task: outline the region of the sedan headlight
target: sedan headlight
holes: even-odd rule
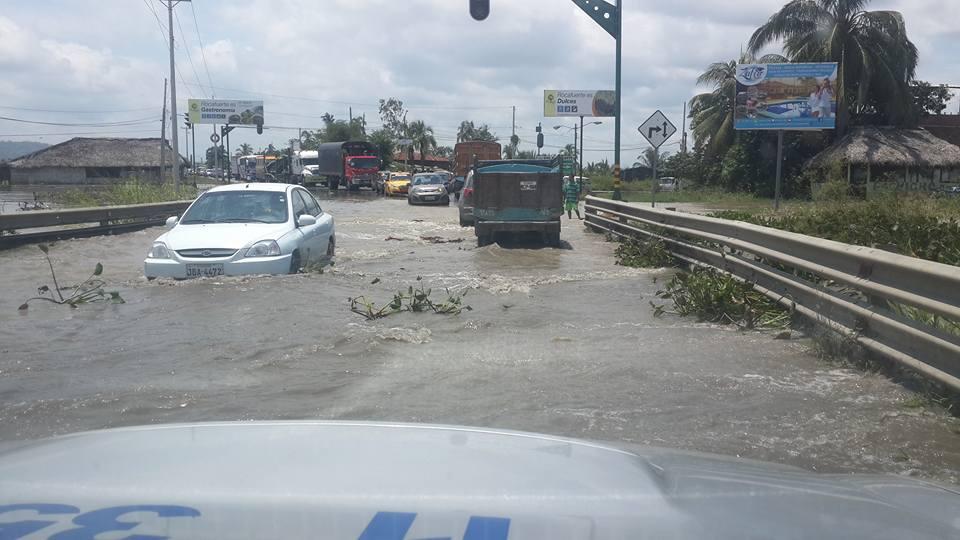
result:
[[[260,257],[279,256],[281,253],[280,248],[277,242],[273,240],[262,240],[252,245],[245,253],[245,257]]]
[[[171,252],[163,242],[155,242],[152,247],[148,255],[149,258],[158,259],[173,259]]]

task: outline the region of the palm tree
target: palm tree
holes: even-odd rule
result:
[[[868,11],[864,9],[870,0],[791,0],[754,32],[749,44],[749,50],[754,53],[771,43],[783,41],[784,50],[794,61],[817,62],[838,62],[840,66],[838,89],[838,134],[845,132],[851,110],[857,114],[881,112],[887,122],[903,122],[909,115],[911,103],[909,85],[914,76],[918,58],[917,49],[908,37],[904,20],[900,13],[895,11]]]
[[[669,157],[669,152],[658,152],[655,148],[649,147],[643,151],[643,153],[637,157],[639,165],[653,169],[655,166],[659,169],[661,163]]]
[[[412,139],[414,147],[419,149],[421,155],[421,159],[425,159],[432,150],[436,148],[437,144],[432,127],[428,126],[421,120],[417,120],[410,124],[408,130],[408,138]]]
[[[722,155],[734,141],[734,118],[736,94],[736,64],[763,63],[779,63],[788,62],[784,56],[773,54],[765,55],[759,58],[748,53],[740,55],[740,59],[713,63],[697,79],[698,85],[710,85],[714,88],[709,92],[699,94],[690,101],[690,115],[692,119],[692,130],[697,143],[705,147],[712,155]]]

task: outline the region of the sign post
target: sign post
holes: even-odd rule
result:
[[[735,130],[775,130],[777,134],[777,157],[774,208],[778,211],[781,204],[784,130],[827,130],[836,128],[838,63],[797,63],[793,64],[738,64],[735,71],[736,85],[734,124]]]
[[[653,174],[651,190],[651,206],[655,208],[656,198],[656,194],[658,187],[658,179],[657,174],[659,158],[659,147],[674,134],[676,133],[677,129],[665,116],[660,110],[656,110],[638,129],[641,134],[651,145],[654,149],[654,159],[652,164]]]

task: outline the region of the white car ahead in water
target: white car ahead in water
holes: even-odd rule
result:
[[[326,263],[333,257],[335,248],[335,230],[333,217],[323,211],[313,195],[299,186],[283,184],[248,183],[215,187],[198,197],[179,220],[173,216],[166,221],[173,228],[156,239],[144,263],[145,276],[149,279],[164,277],[177,279],[226,275],[294,273],[308,263]]]

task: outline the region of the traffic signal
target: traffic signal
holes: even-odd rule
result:
[[[262,123],[258,123],[256,126],[257,135],[258,134],[262,134],[263,132],[263,125]]]
[[[189,117],[189,113],[184,113],[184,124],[187,129],[191,129],[192,128],[192,124]]]
[[[480,21],[484,20],[489,16],[490,10],[490,0],[470,0],[470,14],[475,20]]]

